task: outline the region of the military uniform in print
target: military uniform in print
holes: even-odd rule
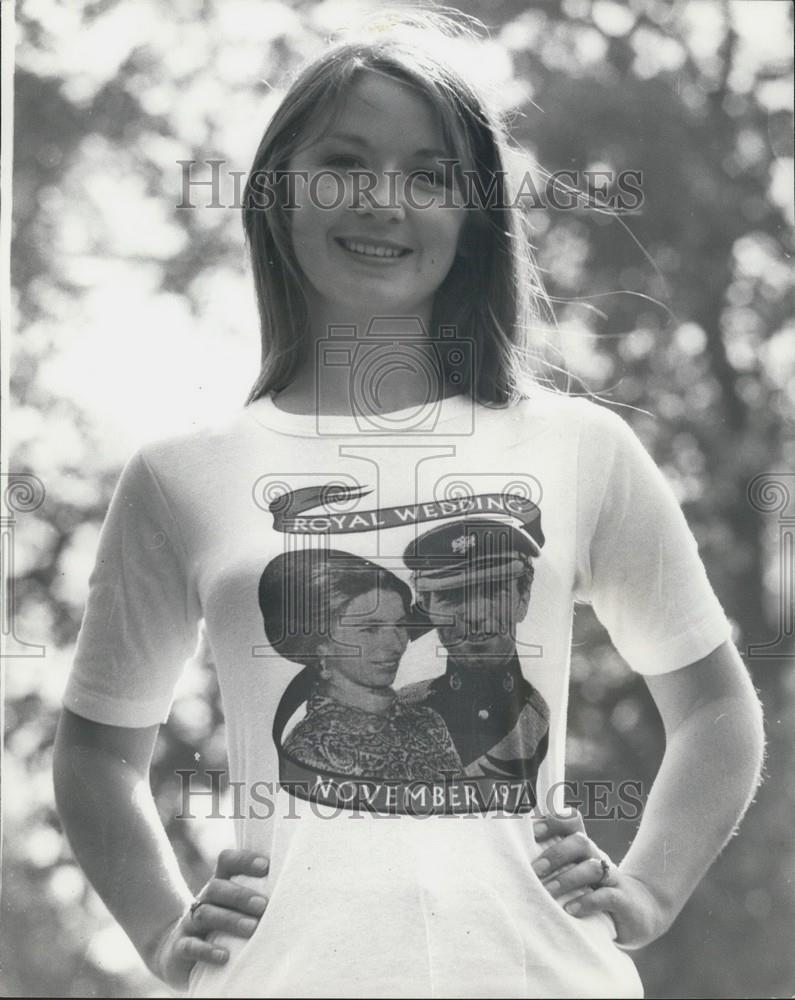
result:
[[[544,539],[537,521],[519,528],[510,523],[490,518],[471,518],[435,528],[417,537],[405,550],[403,560],[410,569],[419,608],[425,613],[447,649],[447,663],[444,675],[402,688],[398,693],[404,703],[433,708],[446,724],[467,776],[489,776],[534,781],[548,748],[549,709],[543,697],[523,676],[516,650],[515,627],[526,616],[533,576],[533,558],[538,555]]]

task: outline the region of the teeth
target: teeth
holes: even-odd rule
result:
[[[345,240],[341,240],[342,245],[350,251],[364,255],[369,256],[393,258],[402,256],[407,251],[390,248]]]

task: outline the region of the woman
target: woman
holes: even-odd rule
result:
[[[432,708],[401,706],[392,686],[406,647],[411,619],[411,592],[407,585],[383,567],[350,553],[333,549],[291,551],[272,560],[263,572],[259,587],[259,602],[266,634],[274,649],[291,661],[311,666],[316,678],[306,705],[306,715],[290,732],[283,744],[283,752],[305,766],[336,775],[427,782],[446,775],[461,774],[462,766],[443,720]]]
[[[629,427],[605,407],[550,391],[526,379],[529,338],[544,300],[507,177],[504,126],[462,71],[441,58],[429,29],[458,32],[451,20],[420,17],[421,32],[381,27],[365,41],[334,46],[297,77],[261,139],[246,189],[244,215],[260,309],[263,363],[246,407],[224,426],[145,446],[127,464],[106,521],[58,738],[55,793],[75,854],[151,968],[172,985],[184,985],[194,967],[193,990],[215,996],[641,996],[642,986],[625,949],[642,947],[668,928],[744,813],[758,779],[763,743],[758,702],[684,518],[667,483]],[[240,846],[270,856],[267,909],[254,930],[247,921],[265,902],[224,879],[213,879],[193,903],[149,794],[146,775],[156,734],[203,616],[218,668],[233,778],[245,783],[278,775],[277,753],[264,726],[295,676],[295,664],[256,644],[262,628],[254,595],[263,560],[284,553],[286,536],[346,535],[346,547],[380,565],[396,565],[417,526],[473,510],[516,511],[517,476],[540,486],[546,544],[536,567],[530,611],[516,630],[520,668],[549,706],[549,748],[537,773],[542,812],[557,810],[563,785],[573,603],[590,602],[630,667],[643,674],[666,727],[667,747],[639,828],[620,866],[613,866],[584,831],[582,817],[453,818],[318,817],[281,791],[270,819],[246,815],[236,827]],[[252,500],[251,484],[265,470],[287,483],[298,508],[273,522]],[[313,494],[342,481],[358,485],[350,505],[324,504]],[[361,339],[385,364],[352,372]],[[222,946],[205,938],[215,929],[230,932]],[[396,632],[384,676],[404,641]],[[473,732],[484,720],[478,710],[467,719]]]

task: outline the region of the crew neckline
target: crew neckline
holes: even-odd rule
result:
[[[460,420],[475,404],[464,392],[420,405],[410,406],[368,418],[349,415],[297,414],[283,410],[276,405],[271,391],[246,406],[246,411],[252,419],[261,425],[288,435],[318,438],[333,435],[351,435],[373,437],[401,435],[411,437],[435,433],[441,425]]]

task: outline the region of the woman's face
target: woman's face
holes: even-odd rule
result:
[[[335,618],[332,629],[332,641],[323,644],[324,664],[332,679],[344,679],[356,685],[371,688],[385,688],[391,686],[395,678],[400,661],[408,643],[408,633],[406,627],[406,609],[400,596],[393,591],[382,588],[372,590],[349,601]]]
[[[288,164],[294,174],[296,208],[288,211],[295,253],[305,278],[310,304],[350,308],[352,317],[367,309],[389,315],[429,315],[433,297],[452,267],[465,214],[457,193],[445,190],[445,174],[439,161],[448,155],[439,122],[427,102],[407,85],[382,75],[363,73],[352,86],[331,133],[296,153]],[[406,196],[408,175],[418,171],[408,184],[409,200]]]

